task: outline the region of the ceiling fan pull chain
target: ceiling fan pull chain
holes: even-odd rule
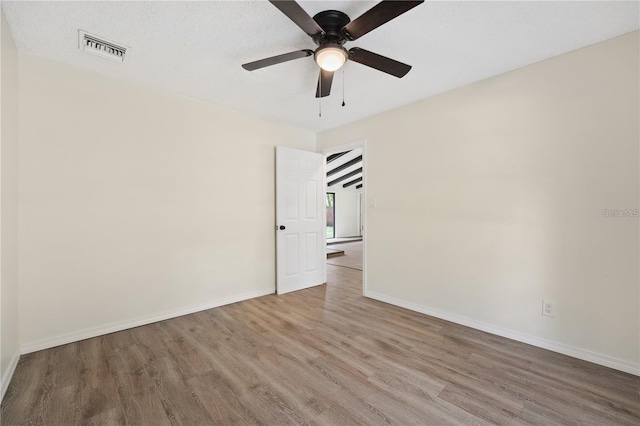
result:
[[[342,69],[343,78],[342,76],[342,85],[343,92],[342,107],[346,106],[345,105],[345,77],[344,66]]]
[[[319,117],[322,117],[321,103],[322,95],[322,78],[320,78],[319,81],[319,95],[318,99],[319,105]]]

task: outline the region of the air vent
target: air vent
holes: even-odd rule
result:
[[[79,48],[84,51],[90,53],[119,62],[124,62],[125,55],[127,50],[127,47],[121,45],[104,39],[81,30],[79,30]]]

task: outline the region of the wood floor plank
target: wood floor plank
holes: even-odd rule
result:
[[[189,387],[185,377],[182,375],[176,362],[171,356],[154,360],[153,365],[150,370],[150,374],[154,382],[156,388],[163,408],[168,418],[172,425],[189,425],[212,424],[212,420],[198,397],[193,390]]]
[[[22,356],[0,408],[2,425],[110,425],[309,424],[313,425],[504,424],[575,424],[640,425],[640,381],[638,377],[362,297],[361,270],[328,265],[328,284],[280,296],[267,296]]]
[[[250,425],[258,425],[262,423],[246,406],[242,404],[231,389],[227,387],[225,383],[219,380],[219,376],[213,373],[202,374],[189,379],[189,385],[201,401],[204,408],[208,413],[214,424],[235,425],[235,424]]]

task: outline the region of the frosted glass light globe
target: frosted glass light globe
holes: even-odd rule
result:
[[[332,72],[337,70],[343,66],[348,57],[347,51],[342,46],[335,44],[337,45],[325,45],[318,48],[315,53],[314,58],[316,62],[323,70]]]

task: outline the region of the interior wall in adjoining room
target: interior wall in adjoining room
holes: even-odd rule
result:
[[[337,145],[367,140],[367,198],[376,200],[376,207],[367,209],[367,296],[383,300],[627,371],[640,374],[639,219],[633,212],[639,208],[639,35],[637,31],[319,134],[317,151],[324,152]],[[542,316],[542,299],[555,301],[556,317]]]
[[[327,186],[327,192],[335,192],[335,222],[336,226],[335,233],[336,238],[359,236],[358,223],[358,194],[363,191],[352,186],[343,188],[341,183],[331,186]]]
[[[19,357],[19,316],[18,249],[18,140],[19,136],[18,103],[19,60],[17,50],[3,11],[0,9],[0,160],[0,313],[0,400],[4,394]]]
[[[20,103],[20,193],[21,344],[25,352],[234,301],[275,292],[275,213],[274,164],[276,144],[315,152],[315,134],[170,94],[32,56],[21,56]]]

